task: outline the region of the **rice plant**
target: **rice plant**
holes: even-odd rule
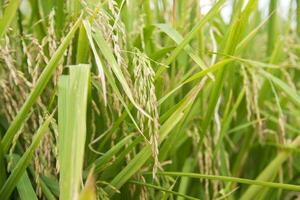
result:
[[[43,199],[47,200],[146,199],[226,199],[230,200],[275,199],[300,199],[300,93],[300,0],[90,0],[0,0],[0,19],[0,200],[32,200]]]

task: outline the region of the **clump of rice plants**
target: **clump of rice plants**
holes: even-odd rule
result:
[[[0,196],[4,200],[16,199],[25,200],[45,199],[49,200],[144,199],[243,199],[300,199],[300,125],[300,96],[299,92],[300,62],[300,0],[135,0],[2,0],[0,5]]]

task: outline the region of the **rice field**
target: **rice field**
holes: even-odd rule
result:
[[[281,0],[210,0],[204,9],[203,0],[0,0],[0,9],[0,200],[7,200],[96,200],[120,199],[161,200],[210,199],[240,200],[300,199],[300,0],[286,0],[286,17],[281,12]],[[231,10],[224,16],[224,8]]]

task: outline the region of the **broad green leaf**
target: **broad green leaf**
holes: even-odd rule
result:
[[[82,177],[82,171],[84,159],[84,154],[86,134],[86,116],[87,102],[88,84],[90,69],[90,65],[77,65],[73,66],[70,66],[70,75],[66,75],[62,76],[59,82],[58,112],[59,118],[59,152],[60,174],[60,199],[64,199],[69,200],[77,198]]]

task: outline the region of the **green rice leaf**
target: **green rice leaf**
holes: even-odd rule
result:
[[[19,181],[22,177],[25,172],[27,167],[29,165],[34,153],[38,146],[41,140],[47,131],[48,130],[48,126],[51,120],[52,120],[52,116],[51,116],[46,119],[46,120],[40,127],[37,131],[32,140],[32,143],[17,163],[13,170],[12,170],[11,174],[6,181],[3,187],[1,188],[0,193],[0,199],[1,199],[5,200],[9,198]]]
[[[91,48],[94,55],[99,74],[97,75],[100,77],[102,88],[103,93],[103,97],[105,105],[107,104],[106,84],[105,79],[103,68],[103,66],[96,50],[93,40],[92,35],[91,26],[88,20],[83,20],[83,24],[86,31],[87,37],[89,41],[90,45]]]
[[[70,200],[78,197],[80,184],[82,177],[82,171],[84,158],[84,154],[86,134],[86,116],[87,102],[88,84],[90,69],[90,65],[78,65],[74,66],[70,66],[70,75],[66,76],[62,76],[59,82],[58,112],[59,116],[59,152],[60,174],[60,199]]]
[[[261,72],[265,77],[269,79],[278,87],[285,93],[287,94],[289,99],[299,107],[300,107],[300,97],[297,91],[292,88],[287,84],[278,78],[274,76],[270,73],[267,72],[263,70],[261,70]]]
[[[164,63],[166,65],[170,65],[175,59],[178,55],[186,46],[196,35],[201,28],[213,17],[219,13],[219,11],[224,3],[227,1],[223,0],[219,0],[203,18],[196,24],[193,28],[184,38],[180,43],[173,51],[171,54]],[[156,77],[158,77],[163,73],[165,69],[164,67],[160,67],[156,73]]]
[[[68,46],[71,42],[74,35],[81,22],[81,16],[73,26],[70,31],[56,51],[45,68],[37,81],[35,86],[27,98],[25,102],[20,110],[14,119],[11,123],[2,140],[1,143],[3,154],[6,154],[10,146],[14,136],[19,130],[26,119],[29,112],[31,108],[37,100],[38,98],[45,88],[53,73],[63,57],[65,51]]]
[[[112,52],[111,51],[100,30],[96,29],[95,30],[94,34],[93,32],[93,37],[95,40],[103,55],[109,64],[112,69],[112,70],[117,78],[121,84],[124,91],[133,105],[142,113],[150,119],[152,119],[150,115],[145,112],[135,101],[133,97],[133,95],[125,78],[120,67],[117,63]]]
[[[21,200],[38,200],[37,196],[34,190],[29,177],[27,173],[28,172],[24,172],[23,176],[22,176],[17,185],[17,189]]]
[[[216,180],[230,182],[235,182],[245,184],[258,186],[263,187],[279,188],[287,190],[295,191],[299,192],[300,190],[300,186],[296,185],[287,184],[270,182],[266,181],[259,180],[255,180],[240,178],[225,176],[212,175],[202,174],[193,173],[179,172],[158,172],[158,175],[171,176],[180,176],[193,178],[202,179]]]
[[[0,39],[1,39],[9,26],[12,22],[15,16],[19,6],[21,2],[21,0],[10,0],[4,12],[3,16],[0,20]]]
[[[156,28],[157,27],[165,33],[173,40],[175,41],[178,46],[184,39],[178,32],[169,25],[167,24],[155,24]],[[188,44],[183,48],[188,55],[193,59],[202,70],[206,69],[207,67],[203,60],[193,51],[191,47]],[[209,74],[209,77],[213,80],[215,79],[213,75],[211,74]]]
[[[110,185],[111,185],[118,189],[130,179],[144,164],[150,157],[151,155],[151,149],[150,145],[148,145],[142,149],[128,164],[110,183]],[[161,142],[167,137],[170,132],[185,115],[184,113],[185,109],[189,107],[195,100],[202,86],[203,85],[199,84],[194,87],[187,95],[185,99],[181,104],[175,111],[161,127],[159,133],[160,131],[160,142]],[[114,192],[111,187],[107,187],[106,190],[111,196]]]
[[[287,160],[290,155],[291,151],[286,151],[286,150],[278,153],[276,157],[268,164],[255,180],[251,180],[252,182],[257,183],[262,183],[268,181],[272,181],[275,177],[276,174],[279,170],[282,164]],[[249,200],[254,199],[263,189],[262,185],[263,186],[275,187],[277,188],[295,191],[300,192],[300,186],[298,185],[294,185],[278,183],[271,183],[267,184],[256,184],[252,185],[245,191],[241,197],[241,200]],[[289,148],[296,148],[300,146],[300,136],[298,136],[290,145],[289,143]]]
[[[38,199],[34,190],[32,184],[28,175],[27,171],[26,170],[18,182],[16,187],[17,187],[18,192],[21,200],[38,200]],[[15,167],[16,163],[20,160],[20,156],[16,154],[13,154],[12,157],[12,167]]]
[[[155,189],[160,191],[165,192],[178,196],[177,200],[178,199],[182,198],[186,199],[193,200],[199,200],[198,198],[190,197],[192,196],[185,195],[179,192],[175,192],[172,190],[168,189],[158,186],[152,184],[146,183],[135,181],[130,181],[130,183],[143,186]]]

